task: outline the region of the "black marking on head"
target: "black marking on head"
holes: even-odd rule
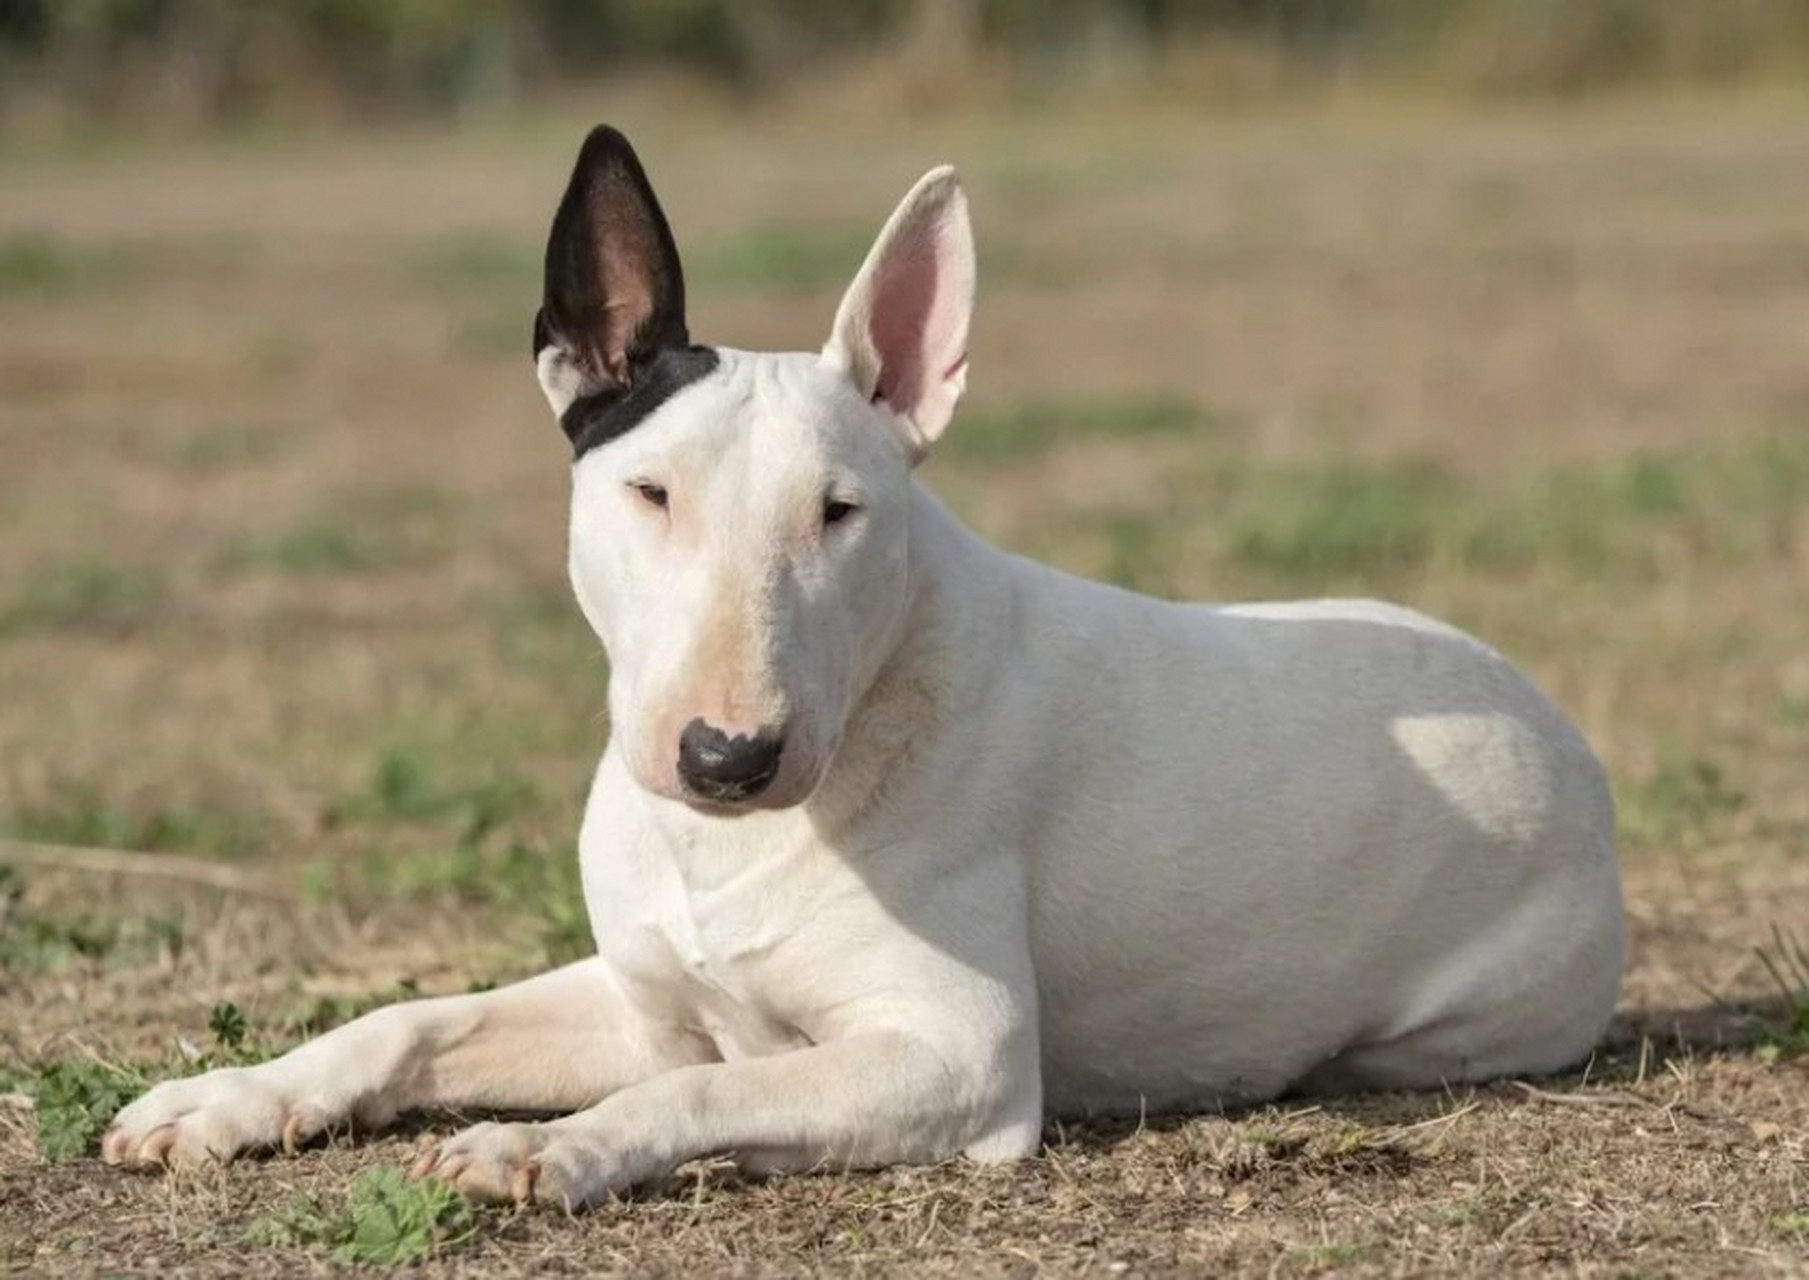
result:
[[[708,346],[664,347],[632,363],[627,386],[613,386],[575,399],[559,420],[574,449],[574,462],[592,449],[618,438],[642,422],[679,391],[713,373],[721,363],[718,353]]]

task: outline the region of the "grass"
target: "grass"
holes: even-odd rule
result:
[[[8,907],[0,934],[0,972],[18,976],[65,971],[79,964],[118,966],[143,964],[179,954],[186,936],[180,916],[106,917],[89,912],[69,915],[33,910],[13,905]]]
[[[544,252],[541,243],[491,231],[458,231],[416,242],[399,256],[405,279],[437,294],[453,294],[475,292],[516,294],[525,306],[539,296]]]
[[[270,534],[251,536],[236,540],[220,555],[220,567],[234,571],[265,571],[291,575],[337,574],[361,572],[379,567],[395,557],[378,546],[375,538],[342,527],[310,522]]]
[[[1213,417],[1199,403],[1180,395],[1143,396],[1062,400],[1036,399],[998,404],[979,404],[963,411],[937,454],[955,466],[1027,463],[1068,442],[1079,440],[1134,439],[1169,436],[1197,437],[1213,428]]]
[[[865,221],[833,222],[759,222],[700,245],[686,260],[687,289],[725,295],[808,294],[838,290],[851,281],[873,241],[876,227]]]
[[[40,799],[16,803],[12,809],[0,812],[0,831],[17,839],[44,843],[150,851],[187,852],[231,856],[242,855],[262,843],[265,828],[257,816],[208,805],[163,805],[121,802],[107,798],[94,783],[66,783],[53,787]]]
[[[227,540],[213,558],[214,567],[223,573],[255,573],[300,577],[367,574],[434,562],[442,555],[449,529],[459,517],[464,503],[457,495],[427,485],[352,487],[334,495],[317,510],[286,526],[238,534]]]
[[[1654,771],[1642,778],[1621,782],[1616,789],[1617,820],[1621,839],[1630,846],[1663,848],[1698,847],[1722,828],[1726,820],[1748,807],[1749,798],[1726,777],[1721,767],[1713,761],[1672,751]]]
[[[99,559],[72,558],[44,561],[28,571],[22,583],[5,599],[0,599],[0,636],[32,632],[62,632],[121,637],[137,632],[153,621],[163,601],[163,587],[154,572]]]
[[[299,428],[282,424],[259,422],[242,422],[203,427],[185,435],[170,448],[168,455],[171,461],[184,468],[202,472],[225,470],[273,460],[282,456],[299,433]]]
[[[334,1263],[391,1266],[421,1262],[456,1249],[473,1239],[482,1222],[478,1211],[445,1184],[431,1180],[410,1181],[398,1168],[380,1167],[364,1171],[353,1181],[343,1197],[330,1204],[311,1197],[299,1197],[282,1212],[260,1218],[244,1233],[247,1244],[323,1251]]]
[[[27,228],[0,233],[0,300],[12,298],[41,301],[108,286],[136,272],[139,257],[122,246],[79,243],[45,228]]]
[[[1795,933],[1773,924],[1771,946],[1757,948],[1758,958],[1777,989],[1782,1013],[1778,1025],[1765,1036],[1766,1043],[1791,1054],[1809,1054],[1809,951]]]
[[[1267,477],[1234,496],[1228,536],[1235,558],[1245,566],[1285,578],[1327,580],[1360,573],[1390,575],[1426,563],[1448,523],[1442,518],[1454,502],[1454,487],[1445,475],[1432,466],[1404,464],[1382,467],[1348,463],[1311,467]]]
[[[146,1089],[152,1081],[132,1071],[94,1060],[71,1058],[47,1064],[26,1081],[26,1092],[33,1098],[41,1152],[47,1160],[65,1160],[92,1153],[112,1116]]]

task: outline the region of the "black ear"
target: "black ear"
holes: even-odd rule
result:
[[[669,227],[633,147],[619,131],[600,124],[586,138],[567,189],[554,218],[547,246],[543,305],[535,323],[535,358],[547,345],[556,345],[576,368],[583,393],[627,389],[635,380],[635,368],[660,350],[688,345],[682,268]]]

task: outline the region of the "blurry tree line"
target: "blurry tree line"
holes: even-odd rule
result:
[[[564,82],[651,67],[687,72],[737,92],[757,95],[847,55],[954,83],[983,65],[993,79],[1108,66],[1133,76],[1141,69],[1193,65],[1209,80],[1215,51],[1233,51],[1272,70],[1272,80],[1420,78],[1433,88],[1486,93],[1578,92],[1640,79],[1730,81],[1757,75],[1801,77],[1809,63],[1809,0],[0,0],[0,118],[23,102],[54,106],[79,118],[169,113],[198,121],[314,106],[402,111],[482,109]]]

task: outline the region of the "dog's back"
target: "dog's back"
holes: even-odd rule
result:
[[[1585,1056],[1607,1021],[1619,982],[1621,917],[1610,798],[1597,760],[1569,721],[1504,658],[1464,633],[1409,610],[1362,599],[1221,607],[1164,603],[995,553],[977,542],[938,561],[955,567],[938,597],[969,613],[946,646],[968,720],[949,743],[976,814],[1014,810],[1026,830],[1046,1090],[1058,1110],[1217,1104],[1271,1096],[1289,1086],[1406,1086],[1556,1069]]]

